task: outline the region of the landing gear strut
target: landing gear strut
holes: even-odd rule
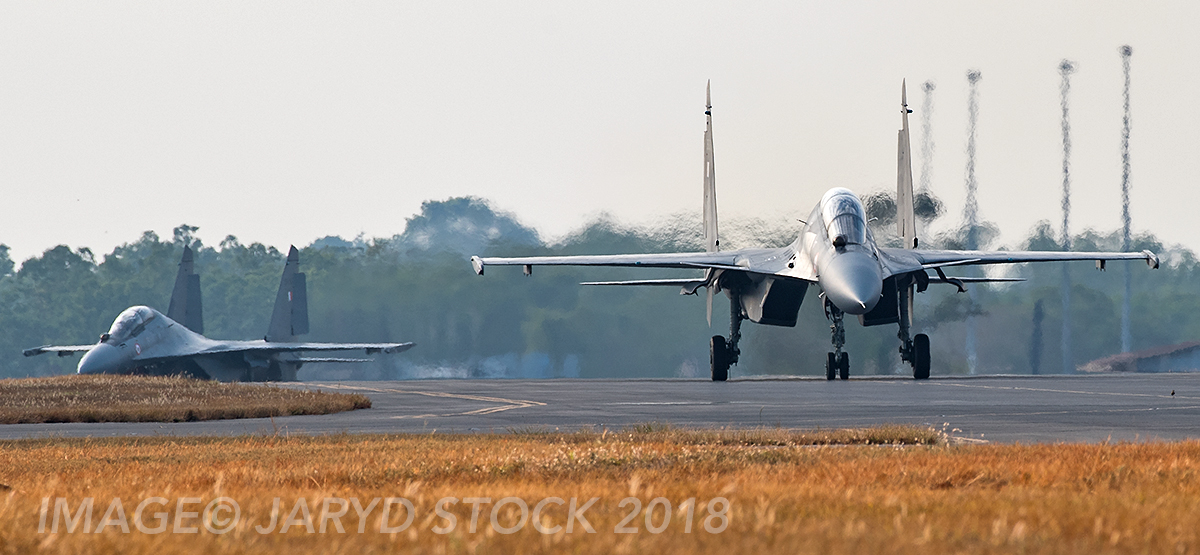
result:
[[[712,381],[726,381],[728,377],[729,366],[737,363],[740,353],[738,346],[740,339],[740,328],[743,318],[740,303],[736,295],[732,295],[730,303],[731,308],[730,321],[730,335],[728,341],[720,335],[713,336],[710,340],[710,369]]]
[[[825,304],[826,316],[831,321],[832,343],[835,351],[827,353],[826,366],[826,376],[828,380],[833,380],[840,376],[841,380],[849,380],[849,354],[842,351],[845,341],[844,313],[831,302],[826,299]]]
[[[930,375],[930,348],[929,337],[925,334],[918,334],[910,338],[913,285],[898,287],[900,296],[899,303],[899,328],[898,337],[901,343],[900,352],[901,360],[912,365],[914,378],[919,380],[928,379]]]

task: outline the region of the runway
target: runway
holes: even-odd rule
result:
[[[449,380],[288,384],[288,386],[363,393],[372,398],[373,408],[331,415],[175,423],[32,424],[0,425],[0,438],[115,436],[373,433],[459,433],[546,429],[574,430],[583,427],[617,429],[637,423],[656,421],[689,427],[740,427],[835,428],[900,423],[928,426],[945,431],[961,442],[1096,442],[1108,440],[1174,440],[1200,437],[1200,374],[1129,374],[1092,376],[935,378],[921,382],[902,378],[865,378],[831,382],[815,379],[742,378],[723,383],[678,379],[612,380],[564,379],[542,380]]]

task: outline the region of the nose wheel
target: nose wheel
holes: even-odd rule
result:
[[[839,377],[843,380],[848,380],[850,367],[848,354],[842,351],[845,341],[844,313],[830,302],[826,300],[825,304],[826,316],[832,322],[831,326],[832,342],[834,348],[833,352],[827,353],[826,366],[826,377],[829,381]]]
[[[826,369],[826,374],[827,380],[834,380],[839,377],[843,380],[848,380],[849,376],[849,360],[848,353],[843,352],[839,354],[827,352]]]

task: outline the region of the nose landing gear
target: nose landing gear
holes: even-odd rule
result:
[[[826,366],[826,377],[829,381],[839,377],[843,380],[849,380],[849,354],[842,351],[845,341],[844,313],[826,298],[824,306],[827,318],[832,322],[831,326],[832,340],[834,351],[827,353]]]

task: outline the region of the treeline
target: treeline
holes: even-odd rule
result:
[[[485,277],[474,276],[467,258],[473,253],[497,256],[658,252],[700,249],[698,218],[675,216],[654,227],[629,227],[601,217],[553,244],[480,199],[458,198],[425,204],[398,236],[374,239],[327,237],[303,248],[300,262],[308,276],[311,334],[305,338],[314,341],[416,341],[414,350],[361,365],[313,364],[300,371],[303,379],[381,379],[423,377],[613,377],[708,376],[708,336],[727,333],[728,302],[718,296],[711,330],[706,323],[703,296],[681,297],[674,287],[582,287],[579,281],[686,276],[699,272],[597,268],[537,268],[529,278],[517,268],[490,267]],[[206,336],[248,340],[265,334],[284,258],[279,248],[240,242],[231,235],[214,247],[200,243],[192,226],[180,225],[169,239],[150,233],[99,258],[87,249],[52,248],[16,267],[0,246],[0,377],[72,373],[79,357],[21,357],[21,349],[43,344],[92,344],[123,308],[142,303],[165,311],[183,245],[193,246],[202,283]],[[1060,353],[1062,264],[1015,266],[1009,274],[1029,281],[1005,286],[977,286],[973,297],[936,284],[917,298],[916,325],[932,337],[936,373],[966,372],[965,320],[975,315],[979,372],[1029,373],[1035,362],[1044,374],[1064,371]],[[1138,349],[1200,338],[1200,266],[1190,250],[1163,247],[1152,235],[1138,236],[1134,248],[1155,250],[1165,261],[1159,272],[1133,262],[1133,347]],[[804,302],[796,329],[744,325],[743,357],[733,374],[819,374],[829,345],[829,330],[814,289]],[[1119,351],[1123,265],[1110,263],[1107,272],[1097,272],[1091,263],[1071,263],[1073,348],[1076,365]],[[894,326],[864,328],[848,325],[848,346],[855,372],[887,374],[901,370]],[[787,245],[800,226],[773,226],[760,221],[723,222],[722,247]],[[1086,231],[1074,239],[1075,250],[1120,250],[1117,234]],[[1060,250],[1048,224],[1042,224],[1017,248]],[[931,246],[960,246],[968,230],[957,230],[925,241]],[[882,242],[892,241],[886,214],[874,224]],[[994,225],[973,230],[980,245],[995,237]],[[1041,301],[1040,338],[1035,338],[1035,306]]]

